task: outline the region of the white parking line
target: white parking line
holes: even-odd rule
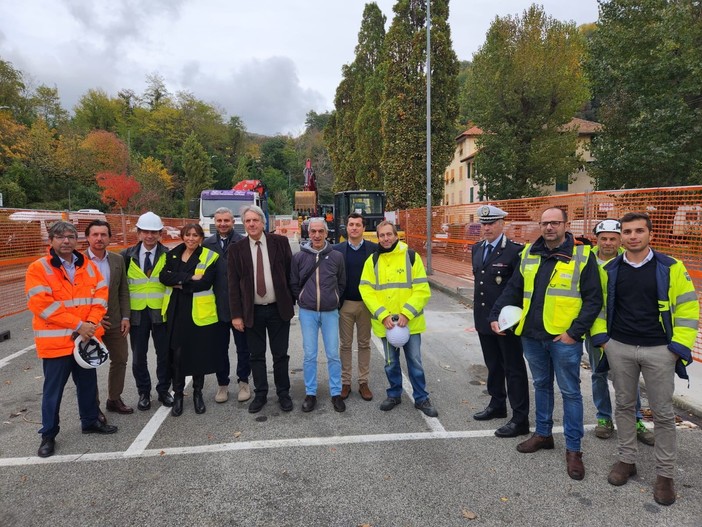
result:
[[[156,412],[124,453],[124,457],[134,457],[142,455],[146,448],[150,443],[160,427],[170,413],[170,407],[161,406]],[[190,384],[192,377],[188,376],[185,381],[185,388]]]
[[[156,449],[146,449],[128,456],[125,452],[101,452],[67,455],[56,455],[48,458],[30,457],[10,458],[0,459],[0,467],[11,467],[60,463],[68,463],[90,461],[109,461],[142,458],[214,453],[221,452],[284,448],[349,445],[354,444],[368,444],[372,443],[427,440],[446,440],[469,439],[494,437],[494,430],[458,431],[451,432],[445,431],[440,431],[407,433],[301,438],[237,442]],[[551,433],[560,435],[563,431],[563,427],[554,427]],[[585,425],[585,431],[593,430],[595,425]]]
[[[427,425],[433,432],[440,433],[445,433],[446,431],[438,419],[439,418],[427,417],[424,413],[420,412]],[[414,403],[414,399],[412,393],[412,387],[409,380],[403,371],[402,375],[403,383],[403,389],[409,397],[412,403]],[[385,358],[384,350],[382,340],[372,333],[371,336],[372,340],[380,354]]]
[[[0,360],[0,369],[6,366],[13,359],[18,357],[31,350],[34,350],[36,346],[35,345],[31,345],[10,355]]]

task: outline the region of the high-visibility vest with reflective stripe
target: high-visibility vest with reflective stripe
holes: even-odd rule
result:
[[[156,262],[150,277],[147,276],[138,264],[137,260],[131,259],[127,274],[128,283],[130,298],[130,307],[132,311],[141,311],[148,307],[152,309],[159,310],[162,308],[164,295],[166,287],[159,280],[159,275],[165,264],[167,254],[163,253]]]
[[[192,318],[194,323],[199,326],[203,326],[212,324],[218,322],[215,297],[212,286],[207,290],[193,293],[192,312]],[[203,275],[208,267],[216,262],[219,256],[218,253],[203,247],[195,271],[194,275]],[[167,310],[173,290],[171,287],[167,287],[165,293],[161,312],[165,322]]]
[[[574,245],[572,257],[569,262],[557,261],[546,289],[542,316],[544,329],[550,334],[559,335],[565,332],[579,314],[582,304],[582,300],[580,292],[580,277],[583,269],[587,263],[591,250],[590,246],[580,245]],[[530,255],[531,244],[527,244],[523,251],[519,268],[524,280],[524,292],[522,317],[515,331],[515,335],[521,335],[534,291],[534,281],[542,259],[540,255]]]
[[[382,321],[389,315],[402,314],[407,317],[410,334],[423,333],[426,326],[423,310],[432,295],[424,266],[421,258],[415,257],[412,263],[407,245],[400,241],[393,251],[380,253],[377,259],[370,255],[365,262],[359,285],[359,291],[366,306],[371,314],[371,322],[374,334],[379,337],[385,337],[386,329]]]
[[[91,322],[98,325],[107,311],[108,286],[96,266],[86,258],[81,266],[76,266],[73,284],[68,278],[63,268],[58,268],[51,265],[52,256],[48,256],[31,263],[27,271],[25,288],[28,308],[34,314],[32,323],[37,353],[40,358],[56,358],[72,354],[74,346],[72,335],[81,322]],[[104,334],[104,328],[99,325],[95,334],[98,338]]]

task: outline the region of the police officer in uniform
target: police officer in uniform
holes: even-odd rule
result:
[[[485,205],[478,208],[477,213],[482,227],[483,241],[472,246],[472,263],[475,280],[474,291],[474,324],[479,336],[485,362],[488,369],[487,389],[492,399],[487,407],[473,416],[477,420],[488,420],[507,417],[506,403],[508,398],[512,411],[512,419],[494,432],[497,437],[515,437],[529,433],[529,386],[520,338],[510,331],[503,336],[495,334],[492,330],[488,318],[493,305],[502,292],[513,273],[518,267],[523,246],[507,239],[503,232],[506,212],[494,206]]]

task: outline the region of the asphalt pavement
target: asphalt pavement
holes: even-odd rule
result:
[[[29,314],[0,318],[0,330],[11,330],[12,338],[0,343],[0,526],[121,526],[125,525],[272,526],[335,526],[600,525],[700,525],[702,516],[702,447],[700,429],[680,426],[678,433],[679,452],[675,479],[679,501],[667,508],[653,502],[651,484],[655,480],[653,448],[640,446],[637,476],[622,487],[613,487],[605,480],[616,453],[616,439],[602,440],[593,437],[595,418],[587,369],[582,372],[586,430],[583,446],[586,479],[573,481],[566,474],[560,398],[557,394],[554,416],[555,450],[518,454],[515,447],[523,438],[499,439],[492,432],[506,420],[479,422],[470,417],[487,404],[486,371],[467,303],[440,291],[436,284],[426,312],[428,328],[422,339],[422,356],[431,398],[440,413],[437,419],[427,418],[414,408],[408,391],[403,395],[402,404],[388,413],[379,410],[386,386],[380,342],[374,339],[370,385],[376,397],[369,403],[359,397],[355,380],[345,413],[334,413],[328,393],[325,355],[320,352],[318,406],[311,414],[300,411],[304,393],[300,328],[295,318],[291,329],[290,366],[294,411],[282,413],[273,394],[260,414],[248,414],[247,403],[237,403],[233,388],[229,403],[215,404],[216,383],[212,374],[205,379],[206,414],[196,415],[188,392],[183,416],[174,419],[155,399],[151,410],[124,416],[107,413],[109,423],[119,425],[119,432],[111,436],[81,435],[74,386],[69,380],[63,400],[56,456],[38,459],[42,365],[34,352]],[[123,400],[136,407],[137,395],[129,368]],[[107,366],[97,371],[102,399],[106,397]],[[694,418],[681,410],[684,421]]]

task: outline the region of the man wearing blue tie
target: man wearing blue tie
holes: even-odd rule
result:
[[[504,335],[497,335],[492,331],[488,317],[493,305],[502,292],[514,271],[518,269],[520,256],[523,246],[507,239],[503,232],[506,212],[494,206],[484,205],[477,210],[484,240],[472,246],[472,263],[475,280],[473,309],[475,327],[479,337],[484,358],[488,370],[487,383],[487,390],[491,398],[487,407],[473,416],[477,420],[488,420],[507,417],[507,399],[512,409],[512,419],[494,432],[497,437],[513,437],[529,434],[529,389],[526,368],[520,339],[511,330]]]

